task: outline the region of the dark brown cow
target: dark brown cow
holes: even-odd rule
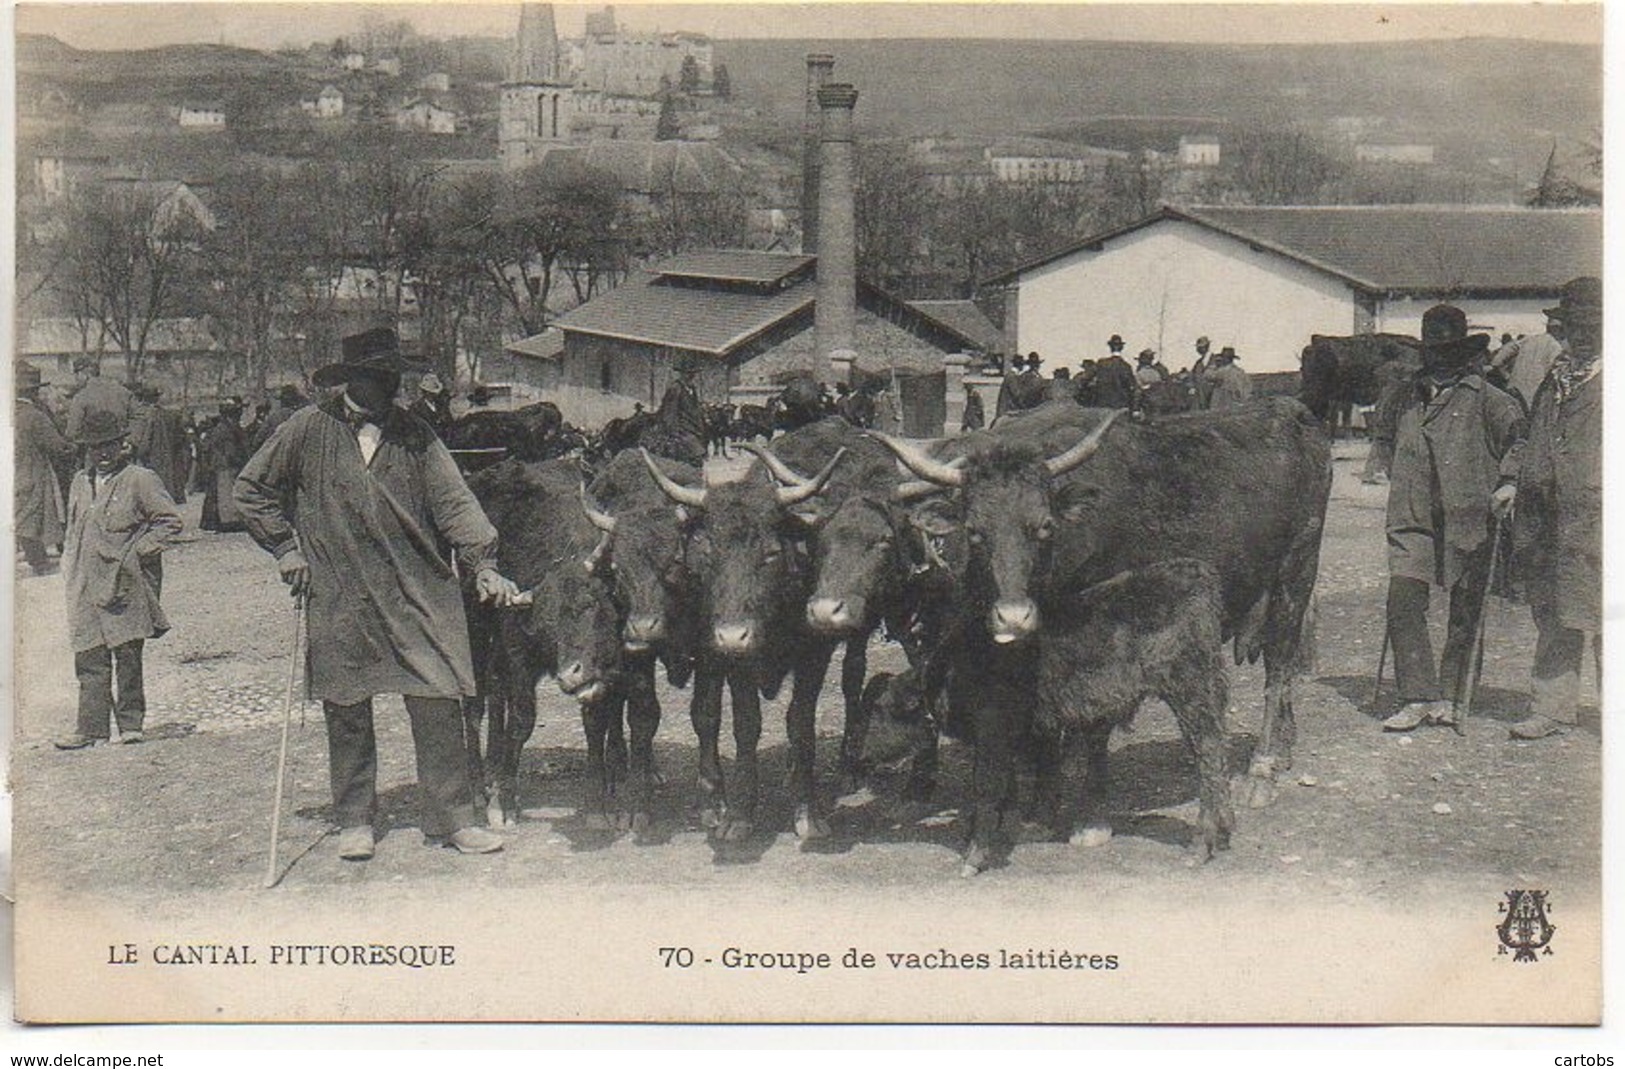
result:
[[[1046,611],[1066,620],[1068,594],[1120,573],[1180,557],[1206,561],[1219,574],[1226,640],[1234,640],[1237,660],[1264,657],[1266,677],[1263,725],[1244,792],[1253,805],[1268,803],[1276,771],[1289,768],[1293,729],[1291,683],[1302,667],[1304,623],[1314,583],[1331,473],[1329,447],[1322,431],[1295,400],[1269,399],[1230,410],[1184,414],[1142,424],[1110,412],[1082,410],[1078,443],[1057,455],[1003,443],[955,468],[898,439],[882,440],[920,478],[957,490],[958,523],[969,546],[961,615],[970,671],[955,673],[956,686],[968,689],[978,718],[976,822],[970,864],[984,865],[1001,839],[1014,735],[1007,729],[1032,706],[1034,670],[1032,643]]]

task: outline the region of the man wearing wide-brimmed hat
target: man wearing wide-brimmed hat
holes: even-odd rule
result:
[[[170,627],[160,605],[162,551],[183,528],[175,505],[155,472],[132,462],[125,423],[109,411],[92,411],[85,417],[76,442],[86,453],[86,466],[75,475],[69,494],[67,530],[62,563],[79,695],[76,731],[54,743],[59,749],[76,750],[110,739],[110,716],[116,721],[122,742],[142,742],[146,709],[142,660],[145,640],[163,635]]]
[[[77,440],[82,433],[84,422],[92,412],[100,411],[109,413],[126,423],[131,419],[134,400],[132,394],[125,386],[101,375],[101,362],[99,356],[89,353],[80,353],[73,357],[71,365],[75,381],[75,390],[67,405],[64,432],[70,440]]]
[[[1133,370],[1122,355],[1125,345],[1120,335],[1113,334],[1108,341],[1109,356],[1099,361],[1092,383],[1092,394],[1091,403],[1095,406],[1107,408],[1132,408],[1137,406],[1139,390]]]
[[[63,503],[57,469],[71,464],[75,453],[73,445],[64,438],[38,402],[42,381],[39,369],[23,362],[16,369],[14,518],[17,544],[35,575],[50,572],[54,567],[47,550],[62,544],[64,531]]]
[[[1233,347],[1226,346],[1213,356],[1212,363],[1205,376],[1208,394],[1207,407],[1216,410],[1237,406],[1249,402],[1254,394],[1249,375],[1237,365],[1238,355]]]
[[[411,723],[424,806],[421,827],[427,839],[473,854],[502,849],[502,837],[474,825],[473,789],[464,752],[459,698],[476,694],[461,588],[447,550],[454,551],[483,599],[506,604],[517,595],[516,587],[496,571],[496,532],[432,428],[394,403],[403,372],[395,331],[380,328],[343,339],[342,360],[316,371],[314,385],[336,389],[333,397],[292,415],[248,462],[236,483],[235,495],[253,539],[276,557],[282,578],[308,606],[307,687],[324,705],[340,857],[360,861],[373,856],[377,761],[372,702],[375,694],[402,694]]]
[[[1422,318],[1421,367],[1397,425],[1386,524],[1390,578],[1386,615],[1402,708],[1383,723],[1389,731],[1408,731],[1425,724],[1453,725],[1471,671],[1492,545],[1491,497],[1499,483],[1502,460],[1524,434],[1523,408],[1516,399],[1487,382],[1480,371],[1489,336],[1469,334],[1464,311],[1443,303],[1427,310]],[[1427,625],[1427,609],[1433,585],[1450,591],[1448,629],[1441,659],[1436,667]]]
[[[1510,728],[1514,738],[1535,739],[1557,734],[1577,722],[1580,674],[1588,636],[1601,636],[1601,462],[1603,397],[1601,377],[1602,331],[1602,287],[1599,279],[1587,277],[1566,284],[1557,311],[1564,325],[1565,347],[1534,394],[1526,442],[1509,454],[1502,466],[1503,484],[1494,497],[1498,512],[1513,514],[1514,567],[1531,607],[1538,634],[1533,667],[1531,716]]]
[[[203,437],[199,445],[200,464],[204,472],[204,497],[199,524],[202,530],[221,532],[239,532],[244,529],[241,515],[232,497],[232,490],[238,473],[249,456],[249,434],[242,424],[244,405],[240,397],[230,396],[219,402],[218,417]]]

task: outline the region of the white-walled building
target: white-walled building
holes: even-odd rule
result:
[[[341,90],[332,85],[326,85],[314,99],[302,101],[301,106],[304,111],[320,119],[335,119],[343,116],[345,107],[345,97]]]
[[[1371,331],[1417,335],[1425,309],[1447,299],[1465,309],[1475,330],[1493,334],[1539,332],[1562,284],[1575,276],[1601,274],[1602,214],[1596,209],[1540,210],[1518,208],[1409,206],[1405,207],[1277,207],[1164,209],[1147,219],[1091,238],[993,280],[1006,288],[1006,329],[1013,352],[1041,352],[1050,368],[1105,356],[1108,336],[1122,334],[1130,353],[1153,347],[1171,369],[1190,365],[1197,336],[1210,336],[1215,349],[1230,344],[1248,372],[1297,371],[1299,354],[1312,334],[1346,335]]]
[[[178,123],[182,128],[222,130],[226,128],[226,115],[223,107],[215,104],[186,103],[181,105],[177,114]]]
[[[1213,167],[1219,165],[1221,158],[1221,146],[1218,138],[1204,135],[1186,135],[1180,137],[1178,144],[1178,160],[1181,167]]]
[[[457,131],[457,116],[455,112],[428,100],[418,99],[404,105],[395,112],[395,120],[397,127],[404,130],[417,130],[438,135],[454,135]]]

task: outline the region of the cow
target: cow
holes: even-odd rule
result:
[[[734,419],[734,405],[726,402],[704,404],[704,421],[707,455],[728,458],[729,431]]]
[[[1233,641],[1236,660],[1265,659],[1264,724],[1241,794],[1250,805],[1269,804],[1276,773],[1290,767],[1293,729],[1292,682],[1311,652],[1305,635],[1331,479],[1330,447],[1323,431],[1300,403],[1274,397],[1220,412],[1186,413],[1143,423],[1098,410],[1079,410],[1078,441],[1057,455],[1025,444],[999,444],[954,466],[906,442],[876,435],[918,478],[958,491],[951,523],[939,512],[922,523],[961,531],[966,543],[965,590],[960,613],[968,671],[953,674],[977,716],[976,812],[967,865],[984,866],[1000,842],[1014,736],[1008,729],[1033,705],[1033,642],[1046,614],[1067,621],[1067,594],[1130,570],[1177,558],[1206,561],[1220,576],[1224,640]]]
[[[620,618],[607,584],[596,573],[595,551],[602,537],[578,509],[579,473],[574,460],[559,458],[539,464],[507,459],[474,475],[468,483],[498,532],[498,567],[524,590],[520,607],[498,609],[464,596],[480,695],[464,701],[465,740],[474,781],[485,791],[487,814],[492,823],[514,823],[518,813],[517,770],[520,753],[535,726],[535,684],[542,675],[553,675],[561,691],[580,703],[587,744],[588,774],[581,815],[590,823],[602,823],[609,811],[623,754]],[[480,724],[488,717],[485,760],[481,757]],[[634,754],[632,776],[635,783],[641,771]]]
[[[469,412],[449,424],[442,433],[442,440],[465,473],[473,473],[505,459],[539,463],[563,452],[558,439],[563,423],[559,408],[548,402],[540,402],[510,411],[481,409]]]
[[[1210,564],[1192,559],[1173,559],[1126,572],[1064,598],[1067,610],[1061,623],[1039,633],[1031,660],[1036,692],[1029,716],[1003,726],[1032,755],[1038,774],[1034,800],[1042,822],[1077,845],[1098,846],[1109,840],[1109,737],[1114,727],[1127,726],[1146,697],[1162,698],[1173,712],[1198,769],[1199,823],[1191,845],[1202,862],[1228,847],[1235,821],[1226,772],[1225,712],[1228,701],[1228,680],[1223,660],[1221,591],[1218,574]],[[976,743],[975,711],[963,707],[968,688],[947,685],[943,671],[914,670],[866,690],[865,699],[874,723],[865,757],[879,764],[894,764],[904,757],[934,754],[937,732]],[[1064,814],[1063,769],[1068,742],[1082,745],[1087,763],[1081,826],[1075,830]],[[955,634],[931,663],[965,663]],[[973,876],[984,860],[971,856],[962,872]]]
[[[839,446],[811,479],[781,465],[776,469],[759,460],[736,482],[698,487],[683,486],[668,476],[645,450],[642,457],[654,482],[678,509],[703,642],[702,663],[712,669],[696,674],[693,717],[699,739],[702,818],[715,826],[722,841],[742,841],[754,833],[758,792],[757,749],[761,727],[760,697],[775,695],[787,676],[795,676],[787,717],[796,834],[804,840],[829,834],[814,797],[815,718],[817,698],[833,647],[828,641],[810,642],[803,618],[807,596],[806,526],[810,501],[824,491],[846,452]],[[733,783],[725,783],[718,750],[723,684],[731,695],[736,754]]]
[[[1339,425],[1351,426],[1353,407],[1375,405],[1380,401],[1377,368],[1390,361],[1397,361],[1411,372],[1420,367],[1419,342],[1408,336],[1384,333],[1343,336],[1312,335],[1310,344],[1302,350],[1299,398],[1315,417],[1325,424],[1334,438]]]
[[[729,425],[727,434],[730,441],[738,445],[756,439],[771,440],[775,430],[775,419],[773,411],[766,405],[740,404],[737,408],[736,414]]]

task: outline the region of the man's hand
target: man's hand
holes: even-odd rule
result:
[[[1491,494],[1490,505],[1493,516],[1499,520],[1503,520],[1511,514],[1514,508],[1517,491],[1517,487],[1513,484],[1507,484],[1499,487]]]
[[[503,576],[493,568],[486,568],[479,571],[476,578],[476,589],[482,602],[493,602],[499,606],[508,606],[514,604],[520,593],[516,584],[511,580]]]
[[[308,594],[310,583],[310,570],[308,562],[299,550],[293,548],[277,561],[282,581],[290,587],[292,595],[296,598],[303,598]]]

